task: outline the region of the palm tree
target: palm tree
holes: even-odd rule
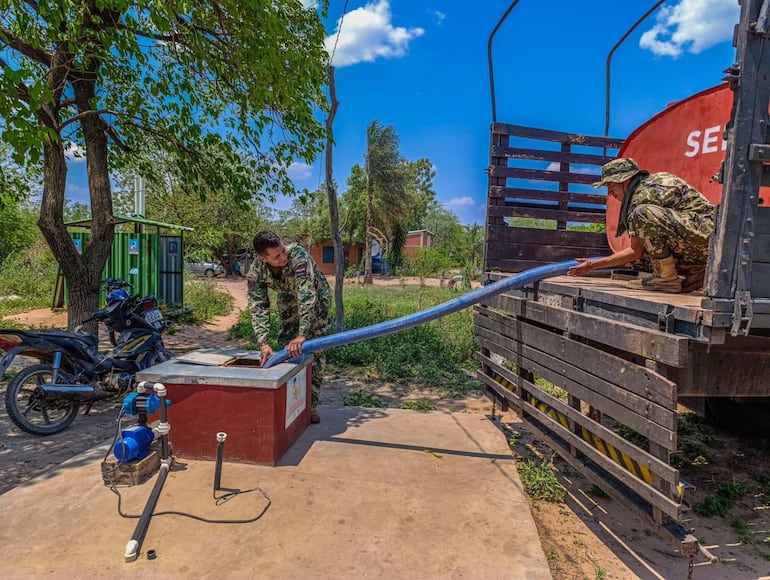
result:
[[[366,195],[366,223],[365,268],[364,284],[372,284],[372,264],[371,255],[372,233],[376,210],[380,209],[379,213],[388,215],[390,224],[405,220],[408,214],[408,205],[406,197],[406,164],[398,150],[399,144],[399,137],[393,126],[382,126],[378,121],[374,121],[367,127],[367,151],[365,157]]]

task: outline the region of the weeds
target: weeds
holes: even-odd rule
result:
[[[417,401],[402,401],[400,408],[405,409],[421,411],[429,411],[437,409],[435,406],[424,400],[419,400]]]
[[[702,517],[725,516],[734,505],[743,498],[751,491],[752,487],[749,483],[733,480],[732,482],[724,483],[718,485],[715,490],[715,495],[693,505],[693,511]]]
[[[547,501],[557,503],[563,502],[566,496],[566,491],[559,483],[554,470],[553,455],[543,459],[539,465],[531,459],[525,459],[519,463],[519,472],[522,482],[530,496],[534,499]]]
[[[344,397],[343,401],[343,405],[348,406],[357,406],[375,408],[382,408],[386,406],[381,399],[375,395],[366,392],[362,389],[358,389]]]

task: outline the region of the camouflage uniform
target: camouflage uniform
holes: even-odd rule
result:
[[[627,227],[629,235],[642,238],[646,252],[654,259],[672,255],[678,265],[703,265],[708,261],[709,239],[715,227],[715,209],[704,196],[685,181],[670,173],[661,172],[643,176],[626,195],[630,197],[627,213]]]
[[[256,258],[252,264],[247,277],[249,305],[253,330],[258,344],[262,345],[268,343],[270,302],[268,292],[269,287],[277,292],[278,309],[281,321],[278,343],[279,348],[283,348],[293,339],[300,335],[310,339],[325,335],[329,329],[329,315],[331,300],[331,291],[325,276],[319,271],[313,259],[301,245],[287,245],[288,264],[281,268],[274,268]],[[312,368],[312,407],[318,404],[326,358],[320,353],[314,353]]]

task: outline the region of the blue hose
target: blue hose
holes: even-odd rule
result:
[[[302,354],[308,354],[365,340],[373,339],[416,326],[453,313],[508,290],[516,289],[531,283],[550,277],[564,275],[570,267],[579,264],[574,260],[545,265],[530,269],[516,275],[504,278],[486,286],[477,289],[445,303],[419,312],[381,323],[308,340],[302,344]],[[270,357],[262,367],[268,368],[286,361],[290,358],[285,348]]]

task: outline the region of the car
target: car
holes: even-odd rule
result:
[[[212,262],[188,262],[185,266],[188,271],[198,276],[213,277],[223,275],[226,273],[225,268],[220,264]]]

